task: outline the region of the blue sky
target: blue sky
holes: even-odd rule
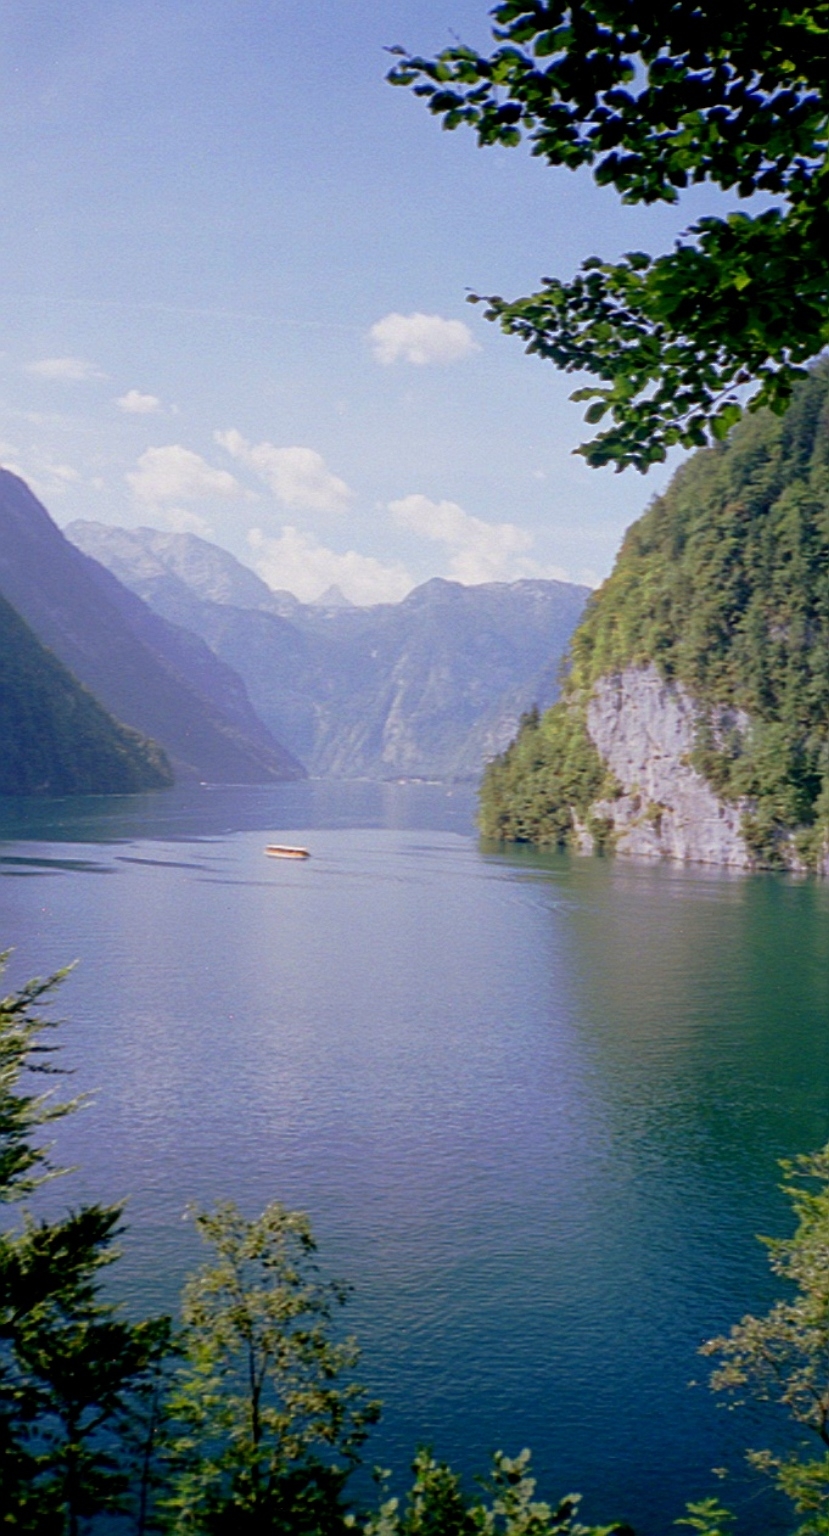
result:
[[[464,302],[467,289],[518,296],[549,272],[567,275],[589,254],[666,246],[712,199],[697,192],[677,209],[625,209],[582,174],[549,171],[522,151],[478,150],[469,133],[446,134],[409,92],[385,84],[387,43],[433,52],[456,36],[486,44],[486,6],[476,0],[221,0],[6,0],[0,19],[3,215],[0,242],[0,460],[26,476],[61,525],[76,517],[199,531],[307,600],[335,581],[357,602],[393,599],[434,574],[470,581],[548,574],[593,582],[607,575],[624,528],[667,481],[666,469],[647,476],[588,470],[571,451],[587,432],[568,395],[578,382],[525,354]]]

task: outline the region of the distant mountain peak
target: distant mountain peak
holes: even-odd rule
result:
[[[107,550],[107,565],[120,580],[123,572],[139,572],[145,579],[166,574],[183,581],[207,600],[244,607],[270,609],[278,608],[278,601],[265,582],[251,569],[239,561],[229,552],[191,533],[163,531],[149,527],[122,528],[88,520],[78,520],[65,527],[66,536],[92,558],[97,559],[99,547]]]
[[[267,604],[252,572],[243,570],[229,553],[189,538],[133,529],[131,554],[113,529],[87,523],[71,525],[68,531],[88,553],[107,565],[165,618],[191,629],[245,680],[254,708],[279,741],[285,742],[315,776],[373,778],[475,778],[488,758],[504,749],[530,705],[546,706],[556,697],[559,663],[588,595],[585,587],[539,579],[469,585],[437,576],[418,586],[400,602],[354,605],[333,585],[311,604],[267,589]],[[149,575],[143,557],[147,551],[164,565],[165,577]]]
[[[332,584],[318,597],[313,600],[312,606],[343,609],[352,608],[356,606],[342,591],[338,584]]]
[[[240,676],[215,656],[203,641],[157,615],[111,571],[68,540],[24,482],[10,471],[0,471],[0,592],[36,635],[115,718],[164,747],[176,771],[215,782],[266,783],[304,776],[302,766],[272,736],[254,710]],[[134,531],[113,529],[119,560],[135,560]],[[146,547],[138,552],[150,573],[159,569]]]

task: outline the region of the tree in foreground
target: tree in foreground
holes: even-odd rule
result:
[[[786,1282],[791,1296],[776,1303],[764,1317],[747,1316],[725,1336],[711,1339],[702,1351],[721,1360],[711,1379],[714,1389],[777,1405],[802,1433],[799,1445],[784,1455],[765,1449],[749,1452],[749,1462],[771,1475],[802,1518],[794,1536],[826,1536],[829,1531],[829,1144],[819,1152],[782,1163],[787,1181],[783,1188],[792,1201],[798,1224],[791,1239],[765,1240],[773,1271]]]
[[[635,466],[643,472],[677,443],[690,448],[724,436],[741,413],[744,385],[755,385],[748,406],[782,412],[804,364],[829,344],[829,2],[820,0],[790,8],[752,0],[730,6],[707,0],[502,0],[493,9],[495,50],[488,56],[460,43],[429,60],[397,47],[392,83],[413,87],[447,129],[470,126],[482,145],[512,146],[527,138],[533,154],[555,167],[590,167],[597,184],[612,188],[626,204],[674,203],[690,183],[706,183],[746,199],[762,194],[752,210],[701,217],[665,254],[629,253],[617,262],[590,256],[574,279],[545,278],[538,292],[512,301],[490,295],[485,314],[560,369],[594,376],[573,398],[590,401],[585,420],[609,425],[579,451],[591,465]]]
[[[42,1016],[38,1010],[41,999],[51,994],[67,973],[65,969],[48,978],[31,981],[15,993],[0,999],[0,1205],[17,1201],[31,1194],[39,1185],[59,1171],[51,1165],[47,1150],[34,1139],[41,1131],[77,1108],[78,1100],[55,1102],[43,1079],[59,1072],[52,1058],[56,1048],[48,1039],[55,1022]],[[0,954],[0,976],[4,970],[9,957],[7,951]]]
[[[570,1494],[554,1506],[535,1498],[536,1483],[531,1474],[530,1453],[526,1449],[513,1459],[499,1452],[494,1455],[490,1478],[480,1494],[471,1497],[464,1492],[459,1476],[425,1450],[418,1453],[413,1465],[414,1480],[403,1505],[396,1497],[385,1500],[377,1511],[359,1528],[365,1536],[635,1536],[626,1523],[586,1527],[579,1519],[580,1496]],[[707,1536],[718,1536],[710,1523],[698,1527]]]
[[[52,1222],[25,1217],[22,1224],[0,1232],[0,1517],[3,1527],[44,1536],[77,1536],[82,1522],[104,1511],[124,1511],[135,1493],[140,1503],[141,1467],[135,1473],[128,1435],[141,1391],[167,1347],[169,1332],[165,1318],[131,1324],[100,1296],[99,1273],[115,1256],[121,1208],[89,1205]],[[57,1172],[37,1135],[77,1106],[77,1101],[54,1102],[49,1092],[39,1092],[42,1075],[56,1072],[49,1035],[54,1023],[40,1014],[39,1006],[66,973],[33,982],[0,1001],[0,1202],[20,1201]]]
[[[173,1349],[168,1318],[128,1322],[101,1296],[100,1275],[115,1257],[121,1209],[87,1205],[55,1222],[31,1219],[0,1231],[0,1525],[23,1536],[75,1536],[96,1530],[165,1531],[170,1536],[380,1536],[634,1536],[628,1525],[582,1525],[577,1495],[550,1504],[538,1499],[527,1451],[512,1459],[498,1452],[483,1491],[470,1495],[453,1469],[421,1450],[406,1499],[384,1498],[372,1513],[348,1506],[344,1488],[379,1408],[351,1378],[358,1354],[352,1339],[337,1339],[334,1324],[348,1288],[320,1278],[308,1218],[275,1203],[249,1221],[229,1201],[196,1219],[215,1256],[184,1287],[182,1330]],[[746,1389],[777,1402],[820,1446],[819,1454],[752,1452],[751,1461],[772,1474],[804,1520],[794,1536],[829,1536],[829,1148],[786,1166],[799,1226],[791,1240],[769,1244],[773,1268],[795,1288],[794,1299],[778,1303],[764,1319],[749,1318],[705,1348],[723,1361],[713,1379],[716,1389]],[[54,1071],[48,1021],[37,1010],[61,977],[35,982],[0,1001],[0,1200],[18,1202],[56,1172],[37,1135],[75,1106],[38,1091],[37,1074]],[[704,1536],[728,1536],[732,1516],[710,1497],[689,1506],[677,1524]]]
[[[324,1533],[344,1530],[343,1488],[370,1426],[379,1417],[379,1408],[350,1377],[359,1356],[354,1340],[333,1338],[333,1318],[348,1296],[345,1285],[320,1279],[315,1258],[316,1247],[307,1217],[273,1202],[258,1219],[247,1220],[231,1202],[196,1216],[199,1231],[216,1256],[189,1279],[183,1294],[182,1362],[171,1395],[173,1492],[166,1502],[173,1532],[259,1532]]]

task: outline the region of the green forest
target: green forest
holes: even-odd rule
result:
[[[575,817],[590,824],[591,803],[615,791],[585,728],[585,704],[597,679],[630,666],[655,664],[665,679],[685,685],[700,708],[693,762],[722,797],[752,801],[743,819],[743,832],[759,864],[774,866],[789,835],[806,865],[815,863],[829,831],[829,365],[822,363],[799,388],[783,418],[764,410],[739,422],[726,442],[697,452],[627,533],[611,576],[594,596],[572,641],[561,700],[540,718],[534,711],[524,717],[517,740],[487,769],[481,792],[480,827],[487,837],[555,846],[571,839]],[[729,705],[749,715],[750,727],[721,741],[709,727],[710,710],[716,705]],[[600,845],[606,828],[591,825]]]
[[[3,748],[0,758],[0,795],[126,793],[171,785],[173,774],[164,752],[154,743],[115,720],[38,639],[9,603],[0,595],[0,738]]]

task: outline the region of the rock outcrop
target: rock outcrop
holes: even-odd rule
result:
[[[742,868],[751,868],[755,860],[742,832],[742,816],[752,808],[750,800],[723,801],[689,761],[695,745],[700,709],[684,686],[665,681],[653,665],[629,668],[598,680],[586,710],[587,733],[620,786],[620,796],[593,802],[590,814],[611,826],[616,851],[628,854]],[[720,738],[735,728],[744,734],[750,722],[743,712],[721,708],[706,717],[708,726]],[[578,844],[583,851],[592,852],[595,840],[584,824],[578,826]]]
[[[726,441],[694,454],[626,535],[612,574],[591,600],[571,642],[562,699],[543,715],[526,717],[514,742],[486,770],[481,795],[481,827],[487,836],[548,846],[571,845],[741,868],[829,871],[829,364],[823,361],[800,384],[784,417],[761,412],[740,422]]]

